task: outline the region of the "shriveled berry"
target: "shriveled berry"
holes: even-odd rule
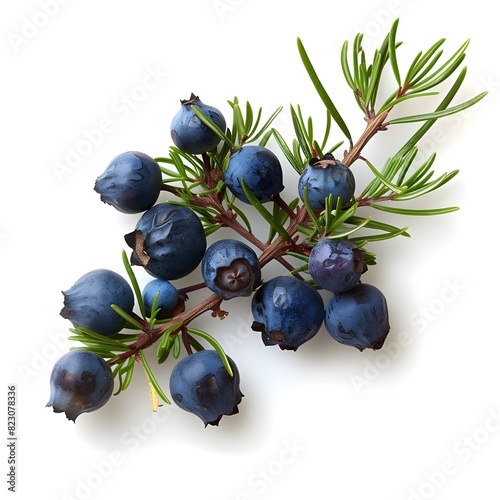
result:
[[[141,266],[154,277],[165,280],[172,280],[184,277],[190,273],[199,265],[206,249],[207,244],[203,226],[195,212],[186,207],[165,202],[157,204],[143,214],[137,223],[135,231],[125,235],[125,241],[133,250],[131,257],[131,264]]]
[[[390,330],[388,309],[386,299],[382,292],[374,286],[366,283],[360,283],[350,290],[346,292],[333,295],[327,304],[325,316],[325,326],[331,337],[343,344],[356,347],[361,351],[367,348],[376,350],[382,347]]]
[[[233,377],[228,373],[218,353],[214,350],[202,350],[189,355],[178,362],[172,370],[170,380],[170,390],[173,400],[180,408],[197,416],[207,425],[218,425],[223,415],[232,415],[238,413],[238,405],[241,401],[243,396],[240,390],[240,377],[238,369],[233,360],[228,357],[228,361],[233,373]]]
[[[223,114],[217,108],[204,104],[200,99],[192,93],[190,98],[186,100],[181,100],[181,108],[174,117],[171,123],[171,136],[174,143],[178,148],[187,153],[194,154],[198,154],[205,153],[214,149],[219,144],[220,140],[219,136],[200,120],[192,108],[193,104],[216,125],[223,132],[225,132],[226,124]]]
[[[124,328],[126,321],[110,307],[115,304],[131,315],[134,305],[134,296],[131,286],[122,276],[115,272],[107,269],[98,269],[89,272],[80,277],[69,290],[62,292],[64,297],[64,306],[60,313],[62,317],[71,321],[74,327],[84,327],[106,336],[112,336]]]
[[[239,149],[230,157],[228,165],[224,175],[224,181],[231,192],[241,201],[246,203],[250,203],[244,191],[241,180],[243,179],[246,186],[259,201],[263,203],[270,201],[284,189],[282,168],[278,157],[270,150],[264,147],[253,145],[247,145]]]
[[[94,189],[99,194],[102,201],[113,206],[121,212],[129,214],[141,213],[152,207],[157,200],[162,186],[162,177],[160,167],[154,159],[143,153],[134,151],[123,153],[114,158],[103,173],[96,180]]]
[[[202,276],[208,288],[216,293],[226,300],[236,297],[251,295],[256,287],[260,284],[261,278],[261,272],[258,258],[254,250],[244,243],[234,239],[222,239],[214,243],[208,247],[202,260]]]
[[[358,283],[361,276],[368,269],[363,259],[365,253],[349,240],[340,238],[330,239],[326,238],[321,240],[312,248],[309,258],[309,272],[315,283],[324,289],[337,293],[347,291],[353,287]]]
[[[114,381],[112,371],[108,363],[100,356],[92,352],[83,350],[74,350],[68,352],[58,359],[53,368],[50,379],[50,396],[47,407],[52,407],[54,412],[59,413],[64,412],[69,420],[75,421],[80,414],[92,412],[99,409],[107,403],[113,392]]]
[[[298,182],[298,193],[303,202],[305,198],[304,191],[307,187],[307,199],[312,209],[316,211],[320,211],[325,209],[325,198],[332,196],[332,200],[333,208],[335,208],[338,198],[342,207],[351,201],[354,195],[355,187],[355,179],[352,170],[334,158],[332,154],[327,154],[321,159],[313,158],[303,171]]]
[[[324,306],[322,298],[318,291],[306,282],[291,276],[278,276],[266,282],[255,293],[252,300],[252,311],[254,319],[252,329],[261,333],[264,344],[268,346],[273,345],[279,345],[282,350],[296,350],[300,346],[314,337],[322,325],[324,318]]]
[[[155,307],[162,310],[155,316],[160,319],[168,318],[170,313],[175,309],[178,304],[179,298],[177,288],[167,280],[155,279],[146,284],[142,293],[145,310],[147,316],[150,317],[152,313],[152,308],[156,295],[159,294],[158,299]]]

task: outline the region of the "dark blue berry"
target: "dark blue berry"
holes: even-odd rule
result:
[[[260,284],[261,278],[261,272],[258,258],[254,250],[244,243],[234,239],[222,239],[209,246],[204,255],[201,268],[203,278],[208,288],[216,293],[226,300],[236,297],[251,295],[256,287]]]
[[[211,106],[204,104],[196,95],[192,94],[189,100],[181,100],[181,108],[174,117],[171,123],[171,136],[174,143],[178,148],[187,153],[194,154],[198,154],[205,153],[214,149],[219,144],[220,140],[219,136],[200,120],[193,110],[191,105],[194,105],[216,125],[223,132],[225,132],[226,124],[223,114],[217,109]]]
[[[206,249],[206,238],[203,226],[195,212],[186,207],[169,203],[159,203],[144,213],[139,220],[134,231],[124,236],[127,244],[132,248],[131,264],[141,266],[154,277],[165,280],[172,280],[184,277],[190,273],[199,265]]]
[[[162,177],[160,167],[154,159],[141,152],[127,152],[119,155],[112,160],[102,175],[97,178],[94,189],[99,194],[102,201],[113,206],[122,213],[132,214],[143,212],[152,207],[157,200],[162,186]]]
[[[112,395],[114,384],[112,370],[103,358],[93,352],[82,350],[73,350],[65,354],[57,360],[53,368],[50,379],[50,397],[47,406],[52,407],[54,412],[59,413],[64,412],[69,420],[75,421],[79,414],[93,412],[106,404]]]
[[[334,292],[343,292],[349,290],[357,284],[361,276],[367,269],[367,267],[363,260],[364,252],[351,242],[345,239],[336,238],[334,239],[322,239],[312,248],[309,258],[309,272],[315,283],[324,289]]]
[[[291,276],[278,276],[263,284],[255,293],[252,300],[252,313],[255,320],[251,328],[262,333],[262,339],[265,345],[279,345],[281,349],[294,350],[315,336],[323,324],[324,316],[324,306],[322,298],[318,291],[306,282]]]
[[[228,165],[224,175],[224,181],[231,192],[241,201],[246,203],[250,203],[243,189],[241,179],[243,179],[247,187],[258,200],[263,203],[270,201],[284,189],[282,168],[279,160],[273,152],[266,148],[254,145],[247,145],[239,149],[230,157]]]
[[[317,158],[312,159],[310,163],[303,171],[298,182],[298,192],[302,201],[304,201],[304,189],[307,188],[307,199],[312,209],[316,211],[320,211],[325,209],[325,198],[332,196],[332,200],[333,208],[335,208],[339,198],[342,207],[351,201],[354,195],[355,187],[355,179],[351,170],[329,154],[324,156],[321,160]]]
[[[218,353],[213,350],[202,350],[189,355],[178,362],[172,370],[170,380],[170,392],[175,403],[181,408],[197,416],[207,425],[218,425],[223,415],[232,415],[238,413],[238,405],[241,401],[243,396],[240,390],[240,376],[236,365],[232,359],[227,357],[233,373],[233,377],[228,373]]]
[[[158,299],[155,307],[162,310],[155,316],[160,319],[168,318],[170,313],[175,309],[179,301],[178,291],[168,280],[154,279],[146,284],[142,293],[145,310],[147,317],[151,317],[153,304],[156,296],[159,293]]]
[[[69,290],[62,292],[64,297],[64,306],[60,313],[62,317],[69,320],[76,327],[84,327],[106,336],[112,336],[124,328],[126,321],[112,309],[111,305],[115,304],[131,315],[134,305],[134,296],[131,286],[121,275],[113,271],[105,269],[98,269],[89,272],[79,278]]]
[[[361,351],[366,348],[370,348],[376,350],[382,347],[390,330],[388,310],[385,297],[379,289],[372,285],[364,283],[360,283],[350,290],[346,292],[333,295],[327,304],[325,316],[325,325],[328,332],[334,339],[343,344],[356,347]]]

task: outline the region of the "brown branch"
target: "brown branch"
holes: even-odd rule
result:
[[[379,132],[387,129],[387,125],[386,121],[390,110],[384,112],[369,119],[366,127],[363,133],[357,142],[351,147],[349,151],[344,154],[343,163],[347,166],[352,165],[360,156],[363,149],[374,136]]]
[[[130,345],[129,350],[120,354],[108,362],[111,365],[118,363],[136,354],[141,350],[147,349],[161,338],[166,331],[174,325],[180,323],[180,326],[174,330],[171,334],[177,334],[182,328],[186,326],[197,317],[206,312],[212,310],[212,315],[222,318],[228,314],[220,310],[220,305],[224,299],[214,293],[206,299],[190,309],[174,317],[169,321],[153,329],[148,330],[139,335],[136,341]]]

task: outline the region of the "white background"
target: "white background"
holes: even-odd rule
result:
[[[496,234],[497,124],[500,79],[497,28],[490,1],[478,0],[466,8],[428,0],[390,0],[350,2],[251,0],[34,1],[2,2],[0,20],[2,145],[0,231],[3,392],[6,407],[7,384],[18,385],[17,498],[100,499],[121,496],[222,499],[329,498],[387,500],[499,498],[498,465],[500,457],[499,351]],[[422,144],[426,153],[437,151],[436,173],[460,169],[460,174],[445,189],[421,202],[422,207],[460,205],[460,211],[433,219],[385,219],[410,228],[411,239],[400,238],[371,246],[379,261],[364,278],[384,291],[390,306],[392,330],[382,351],[361,352],[335,343],[324,331],[295,353],[263,346],[258,335],[250,331],[248,300],[228,305],[230,316],[222,323],[207,315],[195,323],[217,337],[240,367],[244,396],[239,415],[223,418],[219,427],[204,428],[201,420],[172,406],[151,414],[145,378],[138,368],[129,391],[111,400],[101,411],[83,415],[74,424],[47,407],[51,366],[71,345],[65,340],[69,324],[59,316],[63,291],[87,271],[103,266],[124,273],[121,261],[124,234],[133,230],[137,216],[126,216],[101,203],[92,185],[113,157],[126,150],[140,150],[152,156],[166,155],[170,146],[169,123],[181,100],[193,92],[229,115],[227,100],[237,96],[270,114],[278,105],[286,106],[275,126],[291,138],[288,104],[298,104],[321,125],[325,113],[302,66],[295,41],[300,36],[327,87],[356,137],[365,126],[340,72],[340,45],[364,30],[366,51],[378,45],[395,17],[400,17],[401,63],[404,69],[416,53],[445,36],[445,58],[471,37],[466,61],[469,71],[458,102],[487,89],[490,95],[470,112],[438,123]],[[400,127],[380,136],[365,153],[378,166],[408,138],[412,127]],[[296,173],[285,164],[287,196],[295,196]],[[77,147],[86,154],[66,170],[59,169]],[[171,363],[154,369],[166,390]],[[413,104],[412,112],[431,111],[434,100]],[[8,449],[4,446],[0,459],[6,473]],[[362,164],[353,167],[361,180],[367,171]],[[191,304],[205,296],[200,291],[191,295]],[[143,284],[149,278],[137,270]],[[2,473],[2,491],[8,486]]]

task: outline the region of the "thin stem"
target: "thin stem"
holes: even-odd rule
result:
[[[215,187],[214,182],[213,175],[213,171],[210,163],[210,159],[207,153],[202,153],[203,164],[205,181],[209,189],[213,189]]]
[[[386,121],[390,110],[384,112],[369,119],[365,130],[359,139],[344,156],[343,163],[347,166],[352,165],[356,160],[360,158],[363,149],[374,136],[379,132],[387,129]]]
[[[186,297],[188,293],[206,288],[206,283],[204,282],[200,282],[202,283],[195,284],[178,289],[177,293],[178,293],[179,296]]]
[[[136,354],[141,350],[147,349],[162,337],[163,333],[177,323],[181,323],[180,327],[170,333],[173,335],[177,334],[183,326],[186,326],[197,317],[206,312],[212,310],[212,316],[217,316],[223,318],[228,314],[220,310],[220,305],[224,299],[214,293],[194,307],[176,316],[169,321],[151,330],[149,328],[142,334],[138,336],[137,341],[130,345],[129,350],[108,361],[111,366],[118,363]]]
[[[188,355],[194,354],[190,343],[190,337],[186,326],[184,324],[181,328],[181,335],[182,341]]]
[[[292,219],[296,217],[295,213],[279,194],[276,194],[271,200],[275,203]]]
[[[377,198],[364,198],[357,200],[358,206],[358,207],[369,206],[375,203],[378,203],[388,201],[394,201],[394,194],[392,195],[384,196]]]
[[[351,143],[349,151],[345,153],[343,162],[346,166],[350,166],[357,160],[361,158],[361,154],[363,149],[368,143],[378,132],[387,130],[388,125],[387,118],[394,106],[392,106],[379,114],[375,114],[373,110],[369,111],[365,106],[364,108],[366,113],[365,120],[367,121],[367,125],[363,133],[355,144]],[[411,89],[412,83],[410,82],[399,88],[396,94],[395,100],[399,99],[405,96],[407,92]]]
[[[173,194],[177,196],[179,195],[177,190],[178,189],[170,185],[163,183],[161,184],[160,190],[168,192]]]
[[[220,214],[216,217],[216,221],[220,223],[224,226],[229,227],[235,231],[238,234],[256,246],[259,250],[263,251],[267,249],[268,245],[257,238],[254,234],[249,231],[237,220],[233,210],[225,210],[220,202],[212,196],[211,198],[213,202],[212,206],[216,207]],[[288,270],[291,271],[294,269],[282,256],[284,252],[280,255],[276,255],[275,259]],[[295,218],[295,214],[292,211],[292,213]],[[289,206],[287,209],[291,211]]]

